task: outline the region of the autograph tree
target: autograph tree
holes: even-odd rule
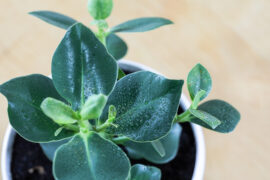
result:
[[[99,180],[156,180],[161,179],[161,171],[155,167],[138,164],[131,166],[129,158],[142,158],[157,164],[164,164],[174,159],[178,150],[179,140],[181,133],[181,127],[179,123],[188,122],[195,123],[218,132],[227,133],[233,131],[241,116],[234,107],[221,100],[212,100],[199,104],[202,100],[206,98],[210,91],[212,86],[211,78],[208,72],[202,65],[198,64],[190,71],[187,80],[188,88],[192,102],[188,110],[181,114],[177,114],[184,80],[172,80],[151,72],[145,71],[136,72],[127,75],[117,66],[117,60],[122,58],[126,53],[128,45],[115,33],[126,32],[142,32],[154,29],[158,27],[173,23],[165,18],[142,18],[131,20],[109,29],[106,19],[110,16],[113,5],[112,0],[89,0],[88,9],[94,20],[92,24],[97,25],[99,31],[94,33],[87,27],[72,18],[51,11],[39,11],[30,13],[49,23],[68,30],[54,53],[52,61],[52,79],[42,75],[38,74],[15,78],[1,85],[0,91],[8,100],[8,112],[10,123],[19,135],[32,142],[40,143],[43,150],[49,159],[53,161],[53,171],[55,179],[62,180],[94,179]],[[118,146],[119,144],[127,150],[127,154]]]

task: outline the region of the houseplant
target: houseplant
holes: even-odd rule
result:
[[[108,30],[105,20],[110,14],[112,7],[112,0],[90,0],[89,5],[89,12],[95,19],[94,24],[98,25],[98,32],[94,34],[90,29],[74,20],[62,15],[49,12],[33,12],[33,14],[52,24],[69,29],[53,56],[52,65],[52,79],[37,74],[13,79],[0,86],[0,92],[7,97],[9,104],[8,111],[10,122],[19,135],[30,141],[40,143],[48,158],[53,160],[54,178],[60,179],[160,179],[161,173],[157,167],[136,164],[131,167],[129,158],[134,159],[142,158],[157,164],[169,162],[176,156],[178,139],[181,129],[178,123],[192,122],[212,130],[225,133],[233,130],[240,119],[239,113],[229,104],[220,100],[207,101],[199,106],[199,102],[209,94],[212,85],[210,76],[206,69],[200,64],[196,65],[190,72],[187,80],[188,88],[192,102],[190,108],[181,114],[177,114],[183,82],[182,80],[170,80],[160,75],[146,71],[142,71],[126,75],[118,66],[115,60],[124,55],[127,49],[125,43],[113,33],[124,31],[130,32],[150,30],[158,26],[171,23],[168,19],[156,18],[142,18],[125,23]],[[121,150],[126,149],[128,156]]]

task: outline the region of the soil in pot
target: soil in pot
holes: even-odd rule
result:
[[[42,150],[39,144],[32,143],[25,140],[16,134],[13,148],[11,168],[13,180],[53,180],[52,171],[52,163],[47,159]],[[143,160],[131,160],[131,164],[135,164],[139,163],[147,165],[152,165],[156,166],[161,169],[162,173],[162,180],[191,180],[195,164],[196,153],[196,149],[194,136],[191,127],[189,123],[181,124],[183,129],[180,140],[180,146],[177,157],[172,161],[166,164],[160,165],[152,164],[147,161]]]
[[[11,167],[12,176],[13,180],[53,180],[52,171],[52,163],[47,159],[42,150],[39,144],[32,143],[25,140],[17,134],[16,135],[13,147]],[[192,179],[193,171],[195,166],[196,154],[196,148],[194,135],[190,123],[182,123],[182,132],[180,140],[180,145],[178,153],[175,159],[170,162],[166,164],[160,165],[153,164],[145,160],[131,160],[131,164],[136,164],[138,163],[148,165],[152,165],[157,167],[161,169],[162,173],[162,180],[188,180]],[[179,115],[183,111],[180,106],[178,111]],[[126,75],[132,72],[125,71]]]

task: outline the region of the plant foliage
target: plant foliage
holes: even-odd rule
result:
[[[161,171],[155,167],[138,164],[131,166],[130,158],[139,159],[143,158],[153,163],[160,164],[167,163],[174,159],[178,151],[181,132],[181,123],[188,122],[194,123],[215,131],[225,133],[231,132],[236,126],[240,119],[240,114],[233,106],[221,100],[212,100],[199,104],[211,92],[212,82],[209,72],[201,64],[197,64],[190,72],[187,79],[188,88],[192,103],[190,107],[181,114],[177,113],[184,81],[168,79],[160,75],[146,71],[135,72],[127,75],[119,68],[117,61],[125,56],[128,48],[126,44],[116,33],[123,32],[143,32],[173,23],[169,20],[164,18],[140,18],[122,23],[109,29],[106,19],[112,14],[113,0],[88,0],[88,11],[95,20],[91,23],[99,28],[97,32],[92,32],[88,27],[69,17],[61,14],[49,11],[37,11],[29,13],[48,23],[66,30],[65,35],[54,53],[52,60],[52,79],[39,74],[35,74],[16,78],[0,85],[0,92],[8,99],[8,115],[11,124],[18,134],[30,141],[40,143],[43,150],[49,159],[53,161],[53,172],[56,180],[85,180],[89,179],[98,180],[160,180],[162,175]]]

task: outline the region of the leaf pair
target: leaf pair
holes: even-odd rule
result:
[[[109,34],[106,38],[106,46],[110,54],[117,60],[122,59],[126,55],[128,48],[126,43],[118,36],[114,33],[125,32],[143,32],[152,30],[162,26],[172,24],[172,21],[168,20],[169,19],[154,17],[149,18],[140,18],[128,21],[114,27],[110,28]],[[32,15],[48,23],[61,28],[67,29],[77,22],[76,20],[65,15],[50,11],[36,11],[29,13]],[[97,20],[101,19],[105,19],[109,16],[111,12],[112,4],[111,0],[90,0],[88,7],[90,14]],[[105,6],[105,8],[102,7]]]
[[[203,100],[210,93],[212,86],[212,81],[209,73],[201,64],[197,64],[189,73],[187,81],[189,93],[192,100],[192,104],[188,111],[192,115],[189,119],[189,121],[195,123],[212,130],[225,133],[230,132],[235,128],[240,119],[240,115],[238,111],[234,107],[227,103],[221,100],[214,100],[208,101],[198,106],[199,102]]]

